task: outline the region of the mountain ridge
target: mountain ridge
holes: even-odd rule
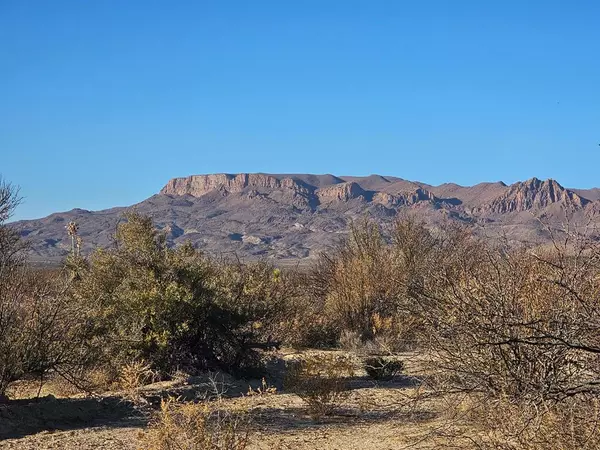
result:
[[[508,185],[502,182],[485,182],[470,186],[446,183],[436,186],[391,176],[373,175],[363,177],[317,174],[220,173],[171,178],[156,195],[129,207],[120,207],[97,211],[79,209],[53,214],[43,218],[12,223],[30,243],[29,257],[33,260],[56,260],[65,256],[71,246],[63,226],[71,220],[78,222],[85,251],[111,245],[114,230],[125,211],[132,208],[153,218],[157,226],[166,233],[169,244],[174,245],[189,240],[197,247],[209,253],[234,253],[246,258],[267,257],[279,260],[313,258],[331,245],[346,232],[350,221],[367,216],[383,224],[390,224],[398,214],[408,211],[420,217],[433,227],[448,219],[470,224],[479,232],[507,234],[513,241],[543,243],[548,239],[538,219],[542,217],[551,225],[559,226],[567,214],[575,221],[589,220],[600,223],[600,189],[568,189],[553,179],[543,180],[534,177]]]

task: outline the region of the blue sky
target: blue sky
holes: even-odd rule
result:
[[[71,0],[0,0],[0,175],[20,187],[25,200],[14,218],[32,218],[75,207],[98,209],[138,202],[158,191],[170,177],[216,172],[299,172],[365,175],[376,173],[437,184],[449,181],[467,185],[500,179],[508,183],[532,177],[556,179],[569,188],[600,186],[600,1],[363,0],[231,1]]]

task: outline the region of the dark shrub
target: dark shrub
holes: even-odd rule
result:
[[[364,369],[370,377],[376,380],[390,380],[401,373],[404,368],[404,363],[399,360],[382,357],[372,357],[374,358],[369,358],[364,361]]]

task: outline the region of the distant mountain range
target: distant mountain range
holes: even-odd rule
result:
[[[409,211],[433,226],[445,220],[453,220],[471,224],[481,233],[491,236],[505,235],[511,240],[535,243],[546,243],[549,237],[539,220],[554,227],[562,226],[567,216],[574,223],[600,224],[600,189],[568,189],[551,179],[543,181],[535,178],[509,185],[499,182],[478,184],[470,187],[449,183],[435,186],[394,177],[374,175],[364,177],[300,174],[241,174],[198,175],[172,179],[156,195],[128,208],[119,207],[100,211],[74,210],[52,214],[42,219],[21,221],[12,223],[30,243],[30,259],[36,261],[58,261],[68,253],[71,245],[64,226],[71,220],[79,223],[84,253],[90,253],[94,247],[110,247],[116,226],[125,211],[131,208],[152,217],[157,227],[165,231],[169,244],[174,245],[190,240],[197,248],[212,254],[234,253],[244,259],[262,257],[294,261],[314,257],[334,243],[345,233],[351,220],[367,216],[384,224],[391,223],[400,211]]]

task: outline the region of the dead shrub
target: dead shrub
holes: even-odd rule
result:
[[[110,391],[118,390],[120,389],[119,382],[119,368],[112,364],[106,364],[93,368],[82,375],[81,379],[83,383],[89,391],[99,393]]]
[[[394,267],[389,249],[378,226],[372,222],[365,221],[359,224],[353,224],[348,238],[333,252],[322,255],[321,260],[316,270],[323,288],[325,314],[331,317],[340,329],[357,332],[363,342],[373,339],[374,333],[373,317],[377,314],[383,319],[393,316],[396,312],[399,286],[392,282]]]
[[[357,332],[348,330],[343,330],[340,335],[339,340],[339,346],[343,349],[357,354],[362,352],[365,343],[361,342],[360,336]]]
[[[597,331],[600,327],[600,306],[595,297],[599,287],[596,269],[596,257],[590,254],[577,260],[562,253],[540,256],[521,249],[497,248],[489,247],[479,251],[457,252],[459,259],[452,262],[452,266],[438,272],[435,278],[429,280],[429,285],[415,297],[429,328],[427,333],[433,358],[431,367],[436,371],[445,373],[447,382],[455,389],[486,392],[495,397],[559,399],[569,396],[596,391],[596,380],[600,375],[598,355],[600,351]]]
[[[354,363],[347,357],[329,354],[316,354],[302,360],[297,360],[289,364],[284,383],[286,390],[290,390],[297,394],[307,405],[309,414],[314,420],[319,420],[324,416],[332,414],[349,395],[349,388],[348,377],[354,375]]]
[[[46,379],[61,377],[73,384],[78,375],[96,362],[96,349],[86,338],[87,310],[69,297],[70,279],[64,271],[45,271],[32,269],[27,266],[24,251],[26,247],[18,232],[5,224],[19,203],[18,189],[0,179],[0,398],[4,397],[7,389],[12,382],[25,377],[39,380],[39,393]]]
[[[474,447],[481,449],[520,450],[548,450],[559,449],[568,450],[600,448],[600,402],[599,398],[572,399],[562,402],[542,402],[535,404],[519,402],[507,398],[493,399],[475,395],[463,421],[463,434]]]
[[[466,438],[480,448],[532,449],[566,448],[598,448],[598,402],[600,398],[600,343],[598,332],[600,328],[600,248],[597,242],[567,229],[549,250],[517,248],[503,242],[485,245],[476,239],[450,234],[439,250],[438,268],[428,274],[421,286],[412,293],[415,309],[425,325],[422,342],[427,343],[429,359],[429,385],[439,393],[458,393],[475,406],[459,421],[466,420]]]
[[[63,273],[55,274],[53,279],[43,276],[24,267],[15,266],[7,270],[0,269],[0,396],[4,393],[10,383],[23,377],[36,378],[42,383],[49,379],[63,378],[77,389],[85,390],[81,381],[83,374],[98,362],[98,350],[87,337],[87,310],[71,299],[68,293],[69,283]]]
[[[309,280],[315,296],[322,302],[322,314],[330,320],[338,331],[338,336],[348,338],[348,333],[355,333],[362,343],[374,348],[375,352],[387,354],[415,348],[422,324],[420,316],[414,314],[412,307],[412,293],[421,287],[427,272],[431,269],[434,258],[434,249],[439,239],[431,234],[423,223],[410,216],[400,218],[393,228],[386,233],[374,222],[367,220],[352,224],[348,237],[329,253],[323,254],[313,269]],[[339,342],[345,346],[358,347],[354,342]]]
[[[53,376],[47,381],[45,383],[43,390],[56,397],[60,397],[65,398],[77,396],[83,394],[87,394],[82,389],[74,385],[70,382],[61,377]]]
[[[145,432],[140,434],[140,449],[149,450],[244,450],[249,443],[250,429],[249,418],[245,412],[225,408],[222,402],[206,403],[180,402],[172,398],[161,401],[161,408]]]

